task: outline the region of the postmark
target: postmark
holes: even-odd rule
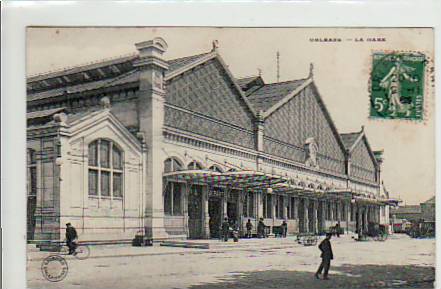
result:
[[[41,270],[42,274],[45,278],[47,280],[51,282],[57,282],[61,281],[67,276],[68,272],[68,266],[67,262],[62,256],[58,255],[50,255],[43,260],[41,266]]]
[[[375,52],[372,56],[372,66],[370,88],[370,118],[394,119],[417,120],[422,120],[424,116],[424,92],[425,72],[427,59],[425,55],[421,53],[403,52]]]

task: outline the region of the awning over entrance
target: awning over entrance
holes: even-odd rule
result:
[[[261,172],[247,170],[245,171],[220,173],[218,172],[203,170],[187,170],[183,171],[177,171],[162,174],[167,181],[185,182],[192,184],[207,185],[211,187],[230,187],[234,189],[241,189],[252,190],[267,189],[280,184],[285,183],[287,179],[277,175],[274,175]]]
[[[163,176],[167,182],[181,182],[190,185],[205,185],[213,188],[217,187],[226,188],[230,190],[263,191],[267,193],[290,194],[294,194],[298,196],[305,196],[319,199],[323,198],[327,199],[350,200],[357,203],[382,204],[391,204],[392,200],[381,199],[357,192],[349,188],[334,188],[324,184],[315,182],[306,183],[304,180],[288,178],[283,176],[250,170],[246,170],[230,172],[221,172],[206,170],[183,170],[165,173],[164,172]]]

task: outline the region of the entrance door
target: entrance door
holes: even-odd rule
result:
[[[316,229],[315,226],[314,209],[314,205],[313,201],[310,201],[308,207],[308,228],[309,228],[308,232],[313,232],[314,234]]]
[[[238,222],[237,213],[237,204],[234,202],[227,202],[227,215],[230,225],[232,225],[236,222]]]
[[[321,200],[318,204],[317,219],[318,217],[318,232],[320,233],[324,231],[325,231],[325,224],[322,222],[324,218],[323,219],[324,209],[323,203]]]
[[[298,206],[298,210],[299,228],[299,232],[302,233],[307,232],[304,230],[306,230],[304,222],[305,221],[304,214],[304,200],[302,199],[300,199]]]
[[[219,238],[220,229],[221,225],[222,217],[222,207],[221,198],[217,197],[210,197],[208,202],[209,218],[210,237],[213,238]]]
[[[195,239],[202,238],[202,186],[193,185],[189,193],[188,200],[188,217],[189,239]]]
[[[34,238],[35,229],[36,221],[35,217],[36,201],[36,196],[28,196],[27,205],[27,240],[33,240]]]

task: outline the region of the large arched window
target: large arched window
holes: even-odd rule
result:
[[[220,167],[216,165],[213,165],[209,167],[209,170],[215,172],[221,173],[223,172],[221,168]]]
[[[89,144],[88,151],[88,163],[89,167],[88,171],[89,189],[89,196],[116,198],[123,198],[123,154],[121,149],[112,141],[103,139],[98,139]]]
[[[176,171],[181,171],[183,168],[183,166],[181,162],[174,158],[169,158],[165,160],[164,165],[164,172],[166,173]]]
[[[164,182],[166,182],[166,185],[164,193],[164,213],[167,215],[172,215],[176,216],[178,215],[182,215],[183,210],[182,209],[182,195],[183,185],[178,182],[168,182],[164,178]],[[182,164],[177,159],[173,158],[169,158],[164,161],[164,172],[166,173],[176,171],[181,171],[183,168]]]

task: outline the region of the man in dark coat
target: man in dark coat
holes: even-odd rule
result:
[[[229,230],[230,226],[227,218],[224,218],[224,222],[222,224],[222,233],[224,241],[227,242],[229,237]]]
[[[252,236],[252,230],[253,226],[250,219],[249,218],[246,224],[246,228],[247,232],[246,234],[247,238],[251,238]]]
[[[323,279],[327,280],[328,278],[328,272],[330,268],[330,264],[332,259],[333,259],[333,254],[331,245],[330,240],[332,235],[331,233],[327,233],[325,239],[320,243],[319,248],[322,252],[320,257],[322,258],[322,261],[316,273],[315,272],[315,277],[320,280],[319,276],[322,272],[324,268],[324,270]]]
[[[77,233],[75,229],[71,224],[72,223],[67,223],[66,226],[66,234],[65,232],[66,239],[66,243],[69,248],[69,255],[70,255],[74,254],[77,246],[76,241],[76,240],[78,237]]]

